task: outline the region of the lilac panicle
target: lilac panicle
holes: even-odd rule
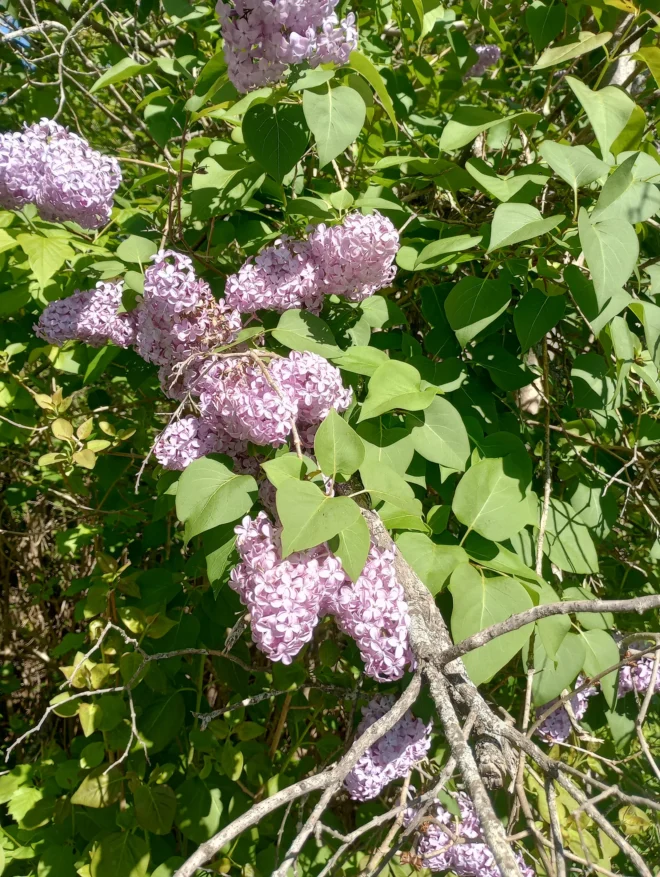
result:
[[[80,340],[94,347],[100,347],[110,341],[120,347],[129,347],[135,340],[135,318],[133,313],[118,313],[122,300],[122,281],[106,282],[100,281],[93,290],[77,291],[69,297],[51,302],[42,313],[34,329],[36,334],[49,344],[60,345],[69,340]]]

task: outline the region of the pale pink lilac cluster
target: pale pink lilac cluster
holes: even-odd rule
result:
[[[35,203],[43,219],[57,222],[72,221],[87,229],[99,228],[109,221],[114,195],[122,180],[119,164],[115,158],[106,156],[91,148],[87,141],[52,120],[43,119],[38,123],[24,127],[22,131],[0,134],[0,207],[7,209],[18,209],[29,203]]]
[[[570,735],[572,728],[570,717],[565,707],[561,706],[543,721],[536,733],[548,742],[565,742]],[[570,700],[570,706],[574,717],[578,722],[583,718],[587,710],[589,698],[595,696],[599,690],[594,686],[590,686],[581,691],[577,691]],[[556,703],[558,698],[536,709],[537,715],[541,715],[551,706]],[[579,675],[575,683],[575,688],[579,688],[585,681],[585,676]]]
[[[154,446],[154,456],[166,469],[183,470],[194,460],[214,451],[216,446],[215,437],[209,430],[203,430],[201,420],[194,416],[186,416],[169,424],[159,436]]]
[[[460,819],[438,802],[429,813],[433,820],[426,819],[417,848],[417,854],[424,859],[424,866],[434,872],[452,871],[458,877],[501,877],[501,872],[490,849],[485,840],[480,821],[470,797],[463,792],[458,792],[455,797],[460,814]],[[522,877],[534,877],[535,871],[526,864],[519,852],[515,854]],[[412,808],[406,811],[405,821],[408,825],[417,814]]]
[[[354,584],[348,578],[334,597],[332,606],[339,628],[354,639],[358,647],[368,675],[380,681],[388,681],[401,678],[407,665],[414,666],[414,658],[410,647],[408,634],[410,617],[402,586],[397,580],[394,564],[394,552],[371,546],[362,574]]]
[[[467,75],[473,77],[480,77],[484,75],[487,69],[494,66],[499,62],[501,55],[501,49],[497,46],[490,44],[485,45],[478,45],[474,47],[477,54],[479,56],[477,62],[467,71]]]
[[[133,313],[118,313],[122,302],[122,281],[106,282],[100,281],[93,290],[77,291],[69,297],[51,302],[43,312],[34,328],[35,333],[49,344],[60,345],[69,340],[80,340],[94,347],[99,347],[111,342],[125,349],[135,342],[136,323]]]
[[[432,723],[426,726],[421,719],[415,718],[409,709],[394,727],[379,739],[362,755],[353,769],[345,779],[344,784],[350,797],[355,800],[364,801],[377,797],[388,784],[397,779],[405,777],[415,765],[425,759],[430,748]],[[395,698],[391,696],[377,696],[362,711],[363,717],[357,729],[358,736],[362,734],[391,709],[395,702]]]
[[[293,554],[282,560],[278,530],[263,511],[253,520],[247,516],[236,529],[236,546],[242,561],[231,571],[229,584],[238,594],[250,613],[252,636],[255,643],[271,660],[289,664],[305,644],[310,641],[323,609],[327,593],[333,592],[344,579],[345,575],[338,559],[324,546]]]
[[[398,680],[414,661],[408,640],[409,615],[402,589],[396,580],[392,554],[372,547],[363,573],[354,585],[346,576],[340,562],[325,545],[281,559],[280,528],[272,524],[263,511],[253,520],[247,516],[236,529],[238,550],[242,561],[231,573],[230,584],[250,611],[253,641],[272,659],[289,663],[311,638],[320,616],[333,614],[340,629],[355,638],[364,662],[366,674],[381,681]]]
[[[622,697],[633,690],[641,695],[646,694],[652,680],[654,661],[654,656],[650,653],[636,660],[633,664],[622,666],[619,672],[618,691],[618,697]],[[656,677],[654,685],[654,693],[660,692],[660,667],[656,673]]]
[[[137,337],[136,350],[143,359],[160,366],[161,382],[165,391],[176,398],[192,390],[201,370],[207,366],[205,356],[212,348],[228,344],[235,339],[242,326],[240,315],[223,301],[215,300],[208,284],[196,277],[191,257],[166,249],[153,256],[153,264],[145,271],[143,300],[137,311]]]
[[[225,59],[230,79],[239,92],[243,92],[278,81],[284,76],[289,66],[308,61],[311,68],[326,63],[346,64],[357,45],[356,19],[352,13],[340,21],[334,10],[339,0],[236,0],[232,4],[220,0],[215,7],[221,23]]]
[[[252,313],[264,309],[281,312],[294,308],[303,308],[315,313],[320,312],[325,295],[342,296],[353,302],[359,302],[391,284],[396,272],[394,261],[399,245],[399,233],[389,219],[376,212],[366,216],[356,212],[348,215],[341,224],[334,226],[320,224],[313,229],[305,242],[284,238],[247,260],[237,273],[227,279],[225,293],[228,303],[242,313]]]

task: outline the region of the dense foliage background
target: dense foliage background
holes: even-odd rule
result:
[[[256,499],[248,487],[234,504],[212,483],[212,513],[200,524],[196,483],[163,471],[149,452],[177,406],[162,395],[155,367],[119,347],[49,346],[32,329],[45,305],[104,279],[124,278],[124,307],[134,308],[151,255],[166,245],[193,256],[196,269],[221,296],[226,276],[284,233],[302,239],[310,222],[335,223],[353,210],[382,212],[401,231],[393,286],[357,305],[330,298],[320,316],[263,314],[268,347],[315,351],[338,365],[356,400],[343,419],[361,439],[353,490],[367,489],[402,553],[436,598],[456,641],[536,604],[576,598],[634,598],[658,593],[660,490],[657,467],[660,343],[660,161],[658,127],[660,4],[625,1],[438,4],[433,0],[355,2],[360,45],[344,68],[295,69],[283,83],[240,95],[227,78],[218,19],[210,3],[183,0],[0,2],[0,130],[55,117],[121,163],[123,177],[110,222],[96,232],[41,219],[34,207],[0,213],[0,420],[3,727],[9,744],[47,717],[13,752],[1,780],[0,873],[16,877],[167,877],[204,841],[258,801],[338,759],[352,738],[361,707],[377,690],[397,695],[405,683],[379,684],[364,676],[356,644],[327,619],[292,665],[272,664],[252,645],[249,628],[225,644],[244,610],[225,582],[234,563],[232,527]],[[528,727],[527,667],[543,670],[529,690],[537,707],[571,689],[576,678],[608,671],[580,726],[552,753],[566,764],[632,795],[660,796],[660,773],[652,758],[660,737],[657,697],[639,715],[643,694],[616,698],[616,668],[631,642],[611,636],[657,630],[657,612],[644,615],[578,614],[523,628],[467,656],[466,668],[495,710]],[[305,797],[254,826],[215,857],[212,874],[270,875],[315,802]],[[626,857],[565,791],[559,790],[557,804],[570,873],[628,874]],[[658,810],[605,797],[598,806],[655,873],[660,856]],[[364,805],[340,793],[323,819],[344,835],[398,802],[401,782]],[[548,873],[507,779],[492,801],[536,874]],[[347,849],[332,874],[369,874],[369,859],[388,833],[387,822]],[[523,776],[533,826],[549,837],[549,809],[542,780],[532,767]],[[327,832],[304,846],[297,873],[318,874],[342,843]],[[448,760],[448,748],[436,718],[432,749],[412,785],[423,790]],[[410,857],[410,837],[382,873],[409,875],[425,864]],[[499,47],[502,57],[481,76],[470,73],[483,43]],[[265,692],[282,692],[208,721],[198,716]],[[424,691],[413,712],[430,722],[436,710]],[[72,679],[72,672],[109,622],[114,625]]]

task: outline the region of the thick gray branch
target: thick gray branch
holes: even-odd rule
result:
[[[541,605],[515,615],[504,621],[491,626],[471,636],[457,644],[442,650],[441,654],[437,660],[444,665],[484,645],[498,637],[541,619],[553,616],[577,613],[614,613],[635,612],[640,614],[649,610],[660,607],[660,594],[623,600],[592,600],[570,601]]]

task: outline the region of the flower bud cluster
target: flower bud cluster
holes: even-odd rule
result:
[[[346,576],[339,561],[325,545],[281,559],[280,528],[272,524],[263,511],[253,520],[247,516],[236,529],[237,537],[236,546],[242,561],[231,573],[230,584],[250,612],[253,639],[259,648],[272,659],[289,663],[311,637],[320,616],[333,613],[340,629],[352,636],[358,645],[368,675],[380,680],[400,679],[413,660],[408,641],[409,615],[402,588],[396,580],[393,567],[393,555],[372,546],[362,574],[354,584]]]
[[[281,312],[293,308],[302,308],[318,313],[321,309],[325,294],[342,296],[353,302],[359,302],[392,283],[396,271],[393,262],[399,246],[399,235],[391,221],[376,211],[366,217],[357,211],[348,215],[341,224],[334,226],[320,224],[313,229],[306,241],[295,241],[286,237],[247,260],[237,273],[228,278],[225,293],[228,303],[244,314],[266,309]]]
[[[353,769],[345,779],[344,785],[352,799],[362,801],[373,799],[392,781],[407,776],[414,765],[424,760],[430,747],[432,723],[425,725],[422,720],[414,717],[408,710],[394,727],[379,739],[362,755]],[[391,696],[377,696],[362,711],[363,717],[358,727],[358,735],[362,734],[391,709],[395,702],[395,698]]]
[[[484,75],[487,69],[494,66],[499,62],[501,55],[501,49],[497,46],[489,44],[487,45],[478,45],[474,47],[476,52],[479,57],[473,66],[467,71],[467,76],[474,77],[480,77]]]
[[[334,10],[339,0],[236,0],[233,4],[219,0],[216,6],[221,25],[228,76],[240,93],[281,80],[289,66],[307,61],[311,67],[330,62],[343,64],[348,61],[351,51],[357,48],[356,18],[352,13],[340,22]]]
[[[103,155],[91,148],[85,140],[54,121],[44,119],[38,123],[24,127],[22,131],[0,134],[0,207],[7,209],[18,209],[29,203],[35,203],[43,219],[57,222],[74,221],[84,228],[92,229],[102,227],[110,218],[114,194],[122,180],[119,164],[115,158]]]
[[[550,743],[558,742],[565,742],[570,735],[572,728],[571,720],[565,706],[561,706],[543,721],[536,733]],[[577,691],[570,700],[570,705],[574,718],[579,721],[584,717],[588,706],[588,699],[598,693],[598,689],[594,686],[590,686],[581,691]],[[541,715],[551,706],[556,703],[558,698],[538,708],[536,714]],[[575,688],[579,688],[585,681],[584,675],[579,675],[575,683]]]
[[[425,867],[434,872],[450,871],[458,877],[501,877],[501,872],[485,839],[480,821],[470,797],[461,791],[454,796],[460,813],[460,819],[438,802],[429,814],[434,820],[425,822],[417,850],[418,854],[423,858]],[[522,877],[534,877],[534,870],[526,864],[520,854],[516,853],[516,858]],[[415,810],[409,809],[406,813],[405,821],[408,825],[416,815]]]
[[[60,345],[69,340],[80,340],[95,348],[111,342],[125,349],[134,343],[136,328],[135,319],[132,313],[118,313],[122,300],[122,281],[106,282],[100,281],[93,290],[77,291],[69,297],[51,302],[41,314],[38,322],[34,327],[35,333],[49,344]]]

